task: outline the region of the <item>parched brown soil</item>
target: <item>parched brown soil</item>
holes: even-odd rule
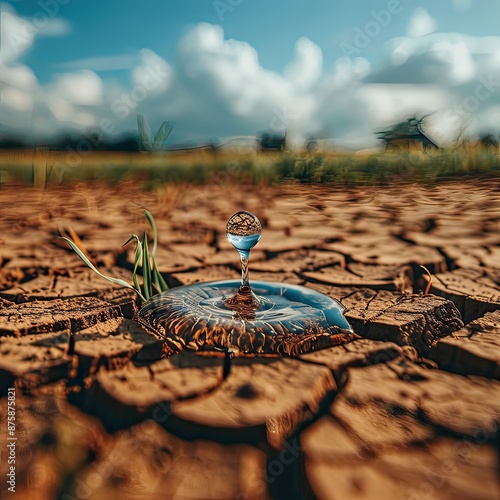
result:
[[[470,179],[431,187],[413,186],[347,189],[294,185],[275,187],[230,186],[216,181],[206,186],[170,186],[146,193],[127,183],[111,187],[84,184],[39,190],[13,186],[0,189],[0,377],[1,497],[7,497],[7,389],[15,387],[16,499],[151,499],[162,498],[185,499],[498,499],[500,428],[500,186],[492,181]],[[223,234],[228,217],[237,210],[251,210],[263,221],[263,237],[251,256],[250,278],[302,284],[339,299],[347,308],[346,316],[362,340],[293,358],[234,359],[229,377],[222,382],[223,359],[183,353],[161,360],[161,343],[141,329],[133,319],[137,305],[134,293],[113,286],[88,270],[59,237],[59,229],[77,236],[97,267],[130,282],[134,249],[121,247],[128,235],[149,229],[141,208],[146,207],[155,215],[160,235],[157,263],[170,286],[239,276],[238,256]],[[423,265],[433,274],[427,294],[428,277]]]

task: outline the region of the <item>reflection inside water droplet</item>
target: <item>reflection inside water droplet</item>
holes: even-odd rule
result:
[[[245,252],[249,253],[251,249],[255,246],[260,239],[262,234],[258,234],[246,236],[232,235],[234,234],[227,233],[227,238],[236,249],[240,252]]]
[[[231,216],[226,225],[226,235],[231,244],[236,248],[240,256],[242,272],[240,286],[236,294],[224,301],[225,305],[229,308],[234,311],[236,317],[249,320],[255,318],[255,312],[259,309],[261,300],[252,292],[249,281],[249,258],[251,249],[257,244],[261,237],[262,226],[257,216],[250,212],[246,211],[240,211]]]

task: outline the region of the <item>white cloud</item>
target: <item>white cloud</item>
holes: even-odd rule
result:
[[[37,35],[44,36],[51,36],[56,37],[69,35],[71,31],[71,26],[69,22],[63,19],[59,18],[45,18],[40,20],[34,19],[32,22],[33,27],[36,31]]]
[[[147,90],[149,95],[159,95],[164,93],[169,87],[171,80],[171,69],[168,63],[151,50],[143,48],[140,52],[141,64],[133,69],[131,77],[133,83],[137,86],[143,87]]]
[[[351,85],[354,82],[358,82],[370,73],[370,64],[366,59],[359,57],[353,60],[342,56],[341,58],[337,59],[334,65],[334,71],[331,77],[326,77],[323,83],[324,87],[325,81],[334,88],[338,89],[344,87]]]
[[[74,114],[74,107],[66,100],[60,97],[57,93],[52,93],[46,100],[48,106],[51,111],[56,119],[62,122],[70,122]]]
[[[423,8],[419,7],[414,11],[409,23],[407,30],[408,36],[419,37],[424,36],[429,34],[435,31],[436,27],[436,23],[435,19],[431,17],[427,11]]]
[[[302,85],[297,85],[282,75],[266,70],[260,66],[256,50],[247,43],[234,40],[224,40],[222,28],[202,23],[186,35],[179,45],[178,65],[175,69],[176,77],[175,91],[180,94],[181,99],[169,108],[183,119],[198,116],[198,124],[200,132],[215,135],[227,135],[232,133],[243,124],[244,133],[250,133],[263,128],[273,128],[281,130],[291,124],[293,116],[302,117],[311,105],[310,96],[303,95]],[[216,131],[220,122],[222,126],[222,134]]]
[[[0,103],[1,124],[9,128],[16,128],[24,132],[32,130],[34,115],[35,103],[39,103],[43,107],[51,101],[54,90],[50,85],[46,88],[41,88],[33,71],[27,66],[17,61],[32,48],[37,38],[45,36],[64,36],[70,32],[70,24],[58,17],[50,17],[41,11],[31,19],[20,16],[16,13],[13,7],[6,3],[0,3],[1,18],[0,67],[0,85],[2,89],[2,99]],[[48,126],[57,128],[61,125],[53,120],[54,114],[44,114],[45,120],[36,132],[46,131]]]
[[[495,106],[492,106],[485,110],[482,117],[484,121],[485,129],[493,130],[498,129],[498,125],[500,124],[500,103]]]
[[[378,68],[376,72],[369,77],[370,82],[435,84],[454,87],[466,84],[477,79],[483,75],[500,68],[500,37],[472,37],[454,33],[434,33],[424,37],[416,38],[409,37],[392,39],[387,45],[389,58],[391,63]]]
[[[225,38],[222,27],[203,23],[192,28],[179,42],[176,56],[168,61],[149,49],[125,56],[110,56],[72,61],[63,66],[70,71],[55,76],[48,85],[39,85],[32,70],[16,61],[21,52],[11,51],[8,65],[0,66],[0,80],[9,101],[0,103],[2,123],[27,129],[34,133],[97,126],[103,118],[110,120],[115,131],[135,130],[137,113],[145,114],[154,129],[167,119],[175,122],[172,140],[198,139],[205,140],[211,137],[249,135],[261,130],[287,131],[290,137],[303,138],[313,133],[320,138],[334,137],[360,146],[374,144],[374,132],[414,114],[432,113],[433,132],[436,140],[448,140],[463,121],[469,123],[471,132],[500,127],[500,37],[474,37],[453,33],[428,33],[433,27],[431,22],[415,22],[426,17],[417,9],[409,35],[388,42],[385,57],[374,67],[364,58],[339,58],[332,67],[324,69],[321,49],[306,37],[296,42],[294,57],[282,73],[265,69],[260,63],[257,50],[246,42]],[[129,81],[121,84],[95,72],[110,69],[129,69]],[[10,32],[19,30],[19,17],[12,13],[8,20]],[[30,50],[34,39],[28,39],[23,50]],[[30,119],[33,102],[39,103]]]
[[[8,87],[2,91],[2,100],[5,105],[10,108],[19,111],[23,112],[32,110],[33,105],[33,96],[30,92],[26,92],[20,89],[13,87]]]
[[[303,89],[309,89],[315,85],[320,79],[323,69],[323,57],[322,50],[315,44],[307,38],[303,37],[296,42],[294,59],[285,69],[285,76],[296,85]]]
[[[446,65],[448,70],[447,73],[450,83],[457,84],[465,83],[477,76],[476,66],[472,55],[469,48],[465,42],[455,43],[444,40],[433,45],[430,52],[436,59]]]
[[[36,38],[42,36],[64,36],[70,33],[71,27],[68,22],[60,18],[55,17],[51,18],[44,14],[30,19],[19,16],[15,11],[12,6],[6,3],[0,3],[0,27],[1,33],[0,54],[1,62],[3,65],[12,63],[31,48]]]
[[[96,125],[99,113],[98,109],[103,103],[103,84],[98,75],[88,69],[75,72],[56,75],[49,85],[39,90],[38,97],[40,102],[39,109],[35,109],[32,124],[33,132],[46,135],[48,126],[54,132],[71,129],[85,129]]]
[[[25,65],[18,64],[10,66],[0,66],[0,82],[5,86],[14,86],[22,90],[33,91],[37,88],[37,80],[32,70]]]
[[[0,26],[1,34],[0,53],[1,61],[3,65],[13,62],[30,49],[34,42],[36,31],[32,27],[28,21],[16,15],[15,11],[7,4],[4,3],[0,4],[1,15]]]
[[[99,76],[95,73],[89,70],[81,70],[77,72],[57,75],[52,84],[54,93],[73,104],[88,106],[96,106],[102,103],[103,91],[103,83]]]

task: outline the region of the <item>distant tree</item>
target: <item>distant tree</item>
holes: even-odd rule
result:
[[[493,134],[487,133],[482,135],[481,135],[479,139],[479,142],[482,147],[482,148],[489,149],[498,149],[499,145],[499,142],[497,138],[495,138]]]
[[[134,135],[130,134],[125,134],[118,137],[114,141],[107,144],[106,149],[111,151],[136,152],[140,150],[140,145],[137,139]]]
[[[453,147],[455,148],[459,148],[466,147],[469,142],[469,140],[466,133],[468,128],[468,124],[463,120],[462,120],[457,130],[455,138],[453,142]]]
[[[105,140],[104,135],[100,132],[96,130],[90,129],[92,130],[88,130],[85,134],[85,138],[89,141],[92,146],[93,150],[103,150],[105,147]]]
[[[76,140],[70,133],[65,133],[53,140],[51,147],[57,150],[77,149],[76,148],[78,140]]]
[[[318,144],[316,138],[312,135],[310,135],[306,143],[306,151],[309,152],[313,152],[317,151],[318,147]]]
[[[0,149],[20,149],[26,147],[26,145],[20,138],[14,137],[1,137],[0,140]]]

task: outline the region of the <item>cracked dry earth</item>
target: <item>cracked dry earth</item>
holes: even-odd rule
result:
[[[497,181],[472,179],[426,187],[410,186],[351,190],[297,185],[258,188],[237,186],[167,187],[145,193],[126,183],[113,187],[78,185],[37,190],[13,186],[0,190],[0,324],[1,437],[6,434],[6,388],[16,387],[16,499],[68,499],[249,499],[272,498],[301,499],[498,499],[500,394],[500,189]],[[244,208],[257,214],[263,223],[263,236],[252,256],[250,278],[302,284],[337,298],[347,307],[346,316],[362,340],[294,358],[235,359],[229,377],[221,383],[222,360],[183,353],[161,360],[161,345],[132,320],[136,306],[134,295],[93,275],[58,237],[58,227],[75,231],[98,267],[130,281],[134,250],[120,247],[129,235],[148,229],[140,207],[145,206],[155,215],[160,235],[158,265],[170,286],[239,276],[237,255],[225,238],[224,227],[229,215]],[[426,266],[433,276],[429,294],[424,294],[428,279],[420,265]],[[7,475],[3,444],[0,477]],[[7,494],[5,480],[1,481],[1,497]]]

